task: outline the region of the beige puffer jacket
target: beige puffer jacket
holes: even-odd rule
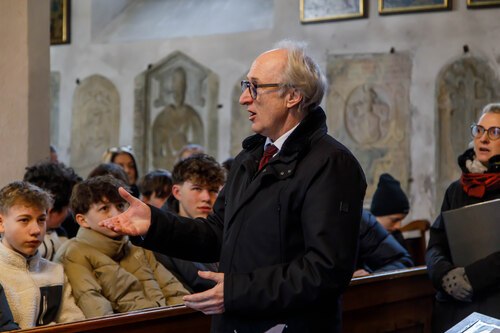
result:
[[[76,304],[80,307],[87,318],[148,308],[169,305],[182,304],[182,297],[189,293],[176,278],[157,261],[151,251],[132,245],[126,236],[117,241],[90,229],[80,228],[76,237],[63,244],[56,254],[55,259],[63,264],[65,272],[73,289]]]

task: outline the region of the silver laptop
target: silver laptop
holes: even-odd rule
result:
[[[500,250],[500,198],[494,200],[472,205],[465,206],[461,208],[447,211],[442,213],[444,221],[449,245],[453,261],[456,266],[463,267]]]

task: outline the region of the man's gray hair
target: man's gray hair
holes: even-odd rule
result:
[[[312,109],[320,105],[327,88],[327,81],[319,66],[306,52],[307,43],[289,40],[284,40],[279,42],[275,46],[276,49],[285,49],[288,53],[288,62],[282,77],[282,79],[285,84],[285,88],[295,88],[303,97],[298,110],[307,112]]]
[[[489,103],[491,104],[487,104],[483,109],[481,115],[483,115],[487,113],[500,113],[500,103]]]

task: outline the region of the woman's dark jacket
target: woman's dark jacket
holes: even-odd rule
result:
[[[407,268],[414,266],[413,262],[410,255],[405,248],[402,247],[396,239],[383,228],[377,221],[374,215],[364,209],[362,216],[360,227],[359,254],[358,253],[357,269],[362,268],[370,273],[377,272],[381,272]]]
[[[430,238],[426,255],[426,260],[428,272],[434,287],[437,291],[433,315],[433,332],[444,332],[474,311],[500,319],[500,252],[496,252],[465,267],[465,272],[473,289],[472,302],[465,302],[457,301],[445,292],[441,285],[443,277],[452,269],[456,267],[452,261],[444,224],[442,214],[438,215],[430,230]],[[492,200],[500,198],[500,190],[487,191],[483,198],[470,197],[464,191],[459,181],[455,181],[447,188],[441,209],[441,213],[448,210],[455,209],[468,205]],[[499,232],[499,228],[491,232]],[[486,215],[484,218],[493,218]],[[472,222],[471,228],[475,228]],[[460,163],[463,169],[465,167]]]
[[[243,141],[243,151],[235,158],[226,184],[216,200],[213,213],[205,220],[188,220],[152,208],[152,223],[142,245],[169,255],[202,262],[220,262],[219,271],[224,273],[224,314],[212,317],[212,332],[263,332],[278,324],[287,324],[286,332],[340,332],[340,296],[350,281],[355,264],[360,219],[366,184],[362,169],[349,150],[327,134],[325,114],[320,107],[310,112],[288,138],[279,153],[258,173],[257,168],[263,152],[265,137],[257,134]]]

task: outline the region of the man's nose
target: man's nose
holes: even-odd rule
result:
[[[242,105],[248,105],[252,103],[253,101],[252,97],[251,96],[248,88],[247,88],[242,91],[242,92],[239,99],[239,103]]]

